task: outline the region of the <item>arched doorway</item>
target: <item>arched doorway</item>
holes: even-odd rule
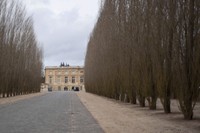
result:
[[[68,87],[65,86],[64,89],[64,91],[68,91]]]

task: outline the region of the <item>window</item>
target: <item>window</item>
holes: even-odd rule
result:
[[[59,71],[58,74],[59,75],[62,73]]]
[[[84,81],[84,77],[82,76],[80,76],[80,83],[83,83]]]
[[[49,79],[49,83],[52,83],[52,76],[50,76]]]
[[[52,71],[50,71],[49,74],[52,75]]]
[[[72,79],[72,83],[75,83],[75,76],[73,76]]]
[[[83,71],[80,71],[80,73],[83,73]]]
[[[68,77],[65,77],[65,83],[68,83]]]
[[[60,83],[61,81],[61,77],[59,76],[57,76],[56,83]]]

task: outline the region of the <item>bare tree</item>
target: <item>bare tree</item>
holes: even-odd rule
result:
[[[199,16],[200,3],[196,0],[189,0],[185,1],[179,0],[102,0],[101,7],[99,13],[99,18],[89,39],[85,62],[85,81],[86,91],[113,98],[126,102],[136,103],[136,98],[138,99],[140,106],[144,107],[146,99],[148,101],[150,109],[156,109],[157,98],[161,99],[165,113],[171,113],[170,101],[173,95],[179,98],[180,108],[184,115],[185,119],[192,119],[194,106],[199,95],[200,78],[199,74],[200,64],[200,54],[199,37],[200,14]]]
[[[41,83],[40,79],[42,72],[42,50],[38,47],[38,43],[36,39],[33,27],[33,23],[32,18],[26,15],[24,6],[20,2],[12,0],[11,1],[1,0],[0,3],[0,23],[1,27],[0,32],[0,55],[1,53],[0,59],[1,63],[0,64],[0,93],[2,97],[8,97],[12,96],[40,91],[40,83]]]

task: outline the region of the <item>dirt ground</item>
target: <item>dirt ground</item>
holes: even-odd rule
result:
[[[128,103],[124,103],[111,99],[84,92],[78,92],[77,94],[81,100],[82,102],[91,113],[106,133],[200,133],[200,104],[198,103],[195,108],[194,113],[194,120],[190,121],[183,120],[183,116],[180,112],[177,106],[178,102],[174,100],[172,100],[172,113],[170,114],[165,114],[159,101],[158,102],[158,109],[154,111],[148,109],[148,107],[142,108],[138,106],[140,105],[133,105]]]
[[[17,101],[26,99],[31,98],[37,96],[43,95],[47,93],[48,92],[38,92],[40,93],[35,93],[31,94],[23,95],[16,96],[7,98],[0,98],[0,104],[2,104],[13,103]]]

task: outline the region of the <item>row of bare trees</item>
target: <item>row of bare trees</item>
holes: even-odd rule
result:
[[[0,0],[0,97],[7,97],[24,94],[36,92],[40,91],[40,87],[42,72],[43,63],[42,62],[42,50],[38,46],[38,42],[37,42],[33,27],[33,22],[32,18],[27,16],[25,9],[23,5],[15,0]]]
[[[91,35],[88,45],[85,62],[85,83],[86,91],[128,102],[135,104],[138,99],[140,106],[145,107],[145,100],[148,101],[150,109],[156,109],[156,102],[159,97],[160,99],[165,113],[171,113],[170,99],[175,97],[179,101],[179,105],[185,119],[192,119],[194,106],[199,96],[200,88],[200,4],[199,0],[102,0],[99,17]]]

